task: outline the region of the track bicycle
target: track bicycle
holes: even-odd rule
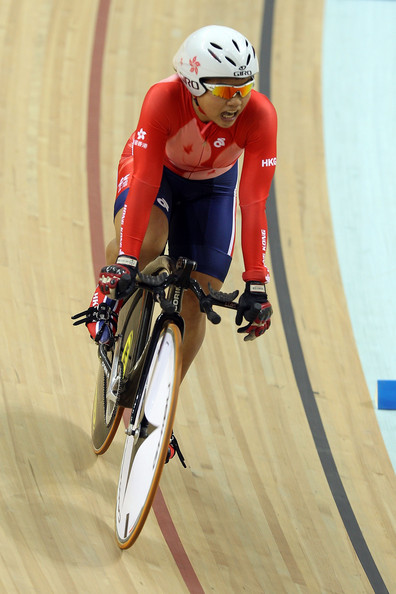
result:
[[[118,325],[119,331],[112,346],[98,345],[98,356],[100,361],[93,406],[91,429],[92,445],[97,456],[105,453],[114,438],[124,411],[129,409],[124,450],[118,481],[115,526],[117,543],[121,549],[129,548],[139,536],[151,507],[167,457],[175,416],[181,372],[181,349],[184,331],[184,323],[181,313],[183,295],[186,290],[191,290],[199,302],[201,310],[213,324],[218,324],[221,320],[219,314],[212,309],[214,305],[236,310],[238,291],[229,294],[215,291],[210,286],[208,295],[191,275],[197,263],[182,257],[177,262],[166,256],[160,256],[150,264],[138,275],[135,290],[121,308]],[[176,451],[183,465],[186,464],[175,439]],[[153,314],[156,303],[161,307],[158,317]]]

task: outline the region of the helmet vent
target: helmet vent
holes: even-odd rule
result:
[[[250,52],[247,58],[247,66],[250,62],[251,58],[251,55]]]
[[[236,63],[230,58],[226,56],[226,60],[231,63],[234,67],[236,67]]]
[[[215,48],[221,50],[222,48],[222,47],[213,42],[210,42],[210,45]]]
[[[238,52],[240,51],[239,47],[236,41],[234,40],[232,40],[232,41]]]
[[[208,49],[208,51],[212,57],[220,63],[221,63],[221,60],[220,59],[212,50]]]

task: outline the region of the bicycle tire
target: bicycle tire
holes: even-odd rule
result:
[[[135,542],[143,527],[151,507],[165,463],[175,415],[181,374],[181,347],[182,339],[179,326],[171,321],[166,321],[146,362],[146,367],[139,390],[142,397],[140,410],[137,414],[140,421],[139,430],[133,435],[127,434],[119,478],[115,519],[117,544],[122,549],[127,549]],[[147,425],[146,432],[142,428],[143,418]]]
[[[119,359],[122,365],[121,374],[123,378],[129,375],[131,370],[140,356],[148,340],[153,308],[153,299],[146,291],[139,290],[130,298],[130,303],[125,304],[120,313],[119,324],[121,331],[119,339]],[[94,397],[91,424],[91,438],[94,451],[98,456],[105,453],[111,444],[117,431],[125,406],[128,401],[125,386],[120,384],[120,391],[109,414],[107,392],[109,380],[101,362],[100,361]],[[109,353],[110,362],[112,363],[116,346],[113,346]],[[133,340],[133,337],[138,337],[138,340]]]

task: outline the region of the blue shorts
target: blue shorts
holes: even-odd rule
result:
[[[177,258],[181,256],[189,258],[197,262],[197,271],[214,277],[223,282],[229,270],[234,248],[235,234],[236,192],[238,172],[238,164],[236,163],[229,171],[217,177],[204,180],[192,180],[181,177],[164,167],[161,184],[154,204],[162,210],[168,218],[169,226],[168,248],[170,256]],[[128,192],[128,187],[117,198],[114,209],[114,216],[123,208]]]

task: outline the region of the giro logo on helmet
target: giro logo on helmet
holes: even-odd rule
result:
[[[196,90],[200,89],[199,88],[199,83],[188,78],[184,76],[181,76],[181,78],[186,86]]]
[[[251,76],[253,75],[252,71],[248,70],[245,70],[241,71],[237,71],[232,74],[236,77],[244,77]],[[246,68],[246,67],[247,66],[243,67]]]

